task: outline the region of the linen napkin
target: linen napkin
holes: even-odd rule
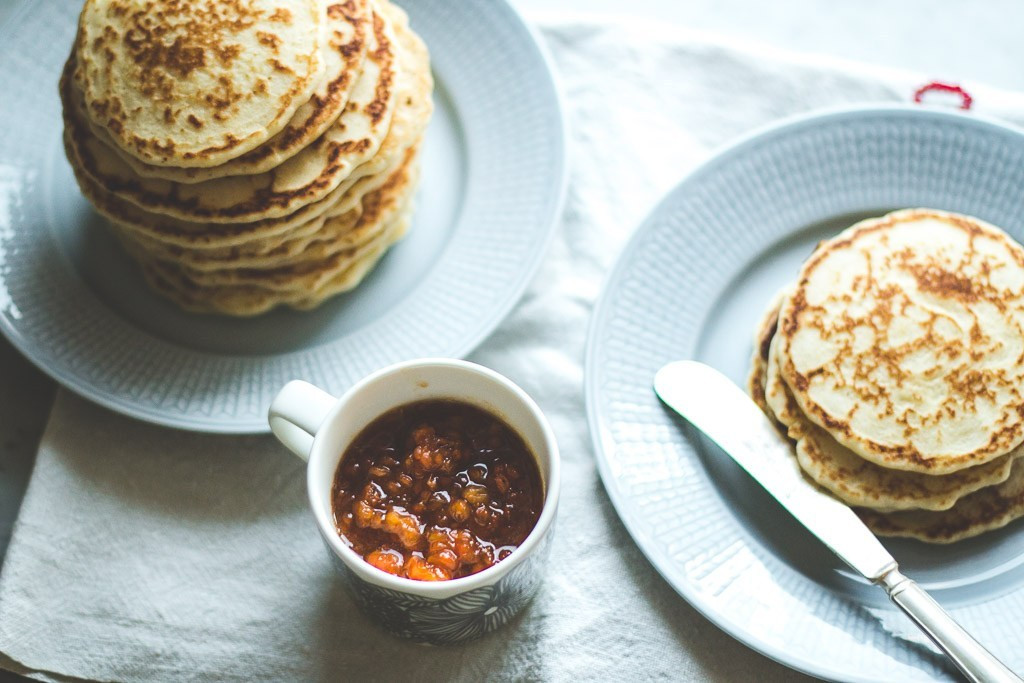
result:
[[[135,422],[60,391],[42,444],[0,580],[0,665],[39,679],[158,680],[550,680],[667,678],[687,680],[794,680],[797,675],[734,641],[689,607],[644,559],[618,520],[598,477],[584,413],[583,355],[588,317],[607,272],[627,238],[656,201],[716,146],[782,116],[843,103],[906,101],[926,77],[712,40],[673,28],[562,17],[545,20],[542,30],[564,88],[571,142],[571,178],[566,210],[546,261],[519,305],[470,359],[503,372],[533,395],[552,422],[564,456],[563,491],[551,560],[541,592],[522,616],[501,631],[468,645],[431,649],[391,638],[358,612],[337,581],[306,506],[303,465],[269,437],[224,437],[184,433]],[[1011,120],[1024,121],[1024,96],[971,85],[977,109]]]

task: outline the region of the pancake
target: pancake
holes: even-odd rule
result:
[[[310,98],[299,107],[283,129],[264,143],[241,155],[218,165],[202,168],[188,168],[150,165],[111,144],[123,161],[138,175],[148,178],[157,178],[183,183],[191,183],[235,175],[251,175],[267,171],[295,155],[326,131],[340,116],[358,79],[367,51],[367,31],[371,28],[372,16],[368,0],[346,0],[342,2],[319,0],[324,14],[327,47],[323,52],[326,74]],[[91,122],[92,134],[104,141],[110,140],[110,132]]]
[[[152,260],[157,271],[164,274],[172,270],[198,287],[207,288],[243,285],[250,285],[276,291],[298,291],[307,292],[317,289],[337,272],[347,268],[350,252],[370,242],[394,222],[395,216],[407,213],[418,176],[417,168],[411,164],[398,170],[383,187],[365,196],[359,209],[330,220],[322,229],[304,241],[299,248],[287,249],[285,245],[277,252],[227,263],[220,269],[195,270],[182,265],[177,261],[162,261],[149,253],[137,253],[141,258]]]
[[[432,91],[434,86],[428,49],[421,39],[409,28],[408,17],[401,8],[384,0],[378,0],[382,10],[391,22],[401,49],[399,91],[389,131],[379,149],[376,157],[366,164],[366,174],[378,173],[383,166],[373,167],[374,162],[378,159],[386,166],[389,159],[397,159],[416,140],[422,138],[433,111]]]
[[[257,147],[279,132],[312,94],[324,75],[325,64],[320,52],[324,47],[323,14],[319,0],[248,0],[244,3],[213,0],[87,0],[81,12],[76,50],[83,68],[80,78],[89,119],[110,132],[110,138],[121,149],[150,164],[205,167],[217,165]]]
[[[227,249],[244,244],[267,240],[274,246],[280,243],[279,237],[301,225],[336,209],[355,184],[363,178],[389,172],[404,157],[410,145],[417,144],[431,113],[432,106],[429,96],[432,86],[429,69],[424,68],[417,76],[417,92],[425,93],[423,97],[400,100],[385,139],[374,157],[358,166],[325,198],[306,205],[286,216],[262,219],[246,223],[218,223],[189,221],[147,211],[109,192],[81,170],[75,160],[75,152],[69,144],[68,157],[72,162],[79,185],[96,210],[122,228],[130,229],[145,238],[182,248],[197,249]],[[400,22],[396,22],[401,41],[408,45],[415,59],[427,64],[428,57],[424,45]]]
[[[253,0],[244,7],[205,0],[86,0],[80,32],[61,78],[65,150],[80,187],[139,266],[152,287],[187,310],[252,316],[282,304],[305,310],[357,285],[410,225],[419,173],[418,153],[432,110],[432,79],[427,48],[409,27],[406,13],[384,0]],[[191,107],[192,97],[215,109],[216,125],[207,125],[208,109],[180,112],[173,107]],[[124,114],[125,98],[151,98]],[[303,87],[280,92],[286,74]],[[301,5],[311,13],[304,20],[295,14]],[[264,98],[269,88],[277,88],[274,102]],[[288,59],[307,65],[305,76]]]
[[[858,223],[831,240],[822,243],[802,267],[794,293],[782,307],[778,329],[780,373],[803,415],[859,456],[885,468],[938,475],[951,473],[995,460],[1024,443],[1024,249],[999,229],[969,217],[917,208]]]
[[[1003,527],[1024,516],[1024,458],[1016,458],[1010,475],[1003,483],[982,489],[961,499],[951,509],[939,512],[919,511],[906,511],[887,513],[862,509],[856,512],[872,531],[878,535],[914,538],[931,543],[952,543]]]
[[[241,267],[267,267],[276,259],[287,259],[303,251],[310,242],[344,230],[345,221],[354,222],[362,212],[361,203],[364,197],[390,182],[398,183],[397,173],[417,162],[418,145],[405,150],[400,164],[379,174],[357,179],[355,183],[347,184],[348,190],[324,213],[281,234],[256,238],[227,247],[211,248],[206,244],[201,248],[190,248],[172,245],[152,239],[144,233],[115,224],[115,228],[140,246],[153,257],[199,271]]]
[[[783,289],[772,298],[761,320],[756,329],[753,342],[753,352],[751,362],[751,368],[747,384],[748,393],[761,410],[775,421],[774,416],[766,401],[765,392],[767,381],[769,354],[770,346],[776,332],[779,311],[782,300],[788,290]]]
[[[415,90],[420,82],[416,72],[429,69],[428,63],[417,61],[415,50],[399,50],[389,23],[375,10],[370,48],[344,113],[320,138],[280,165],[264,173],[248,176],[235,176],[188,184],[141,177],[104,143],[91,134],[91,130],[83,121],[82,98],[71,85],[73,79],[64,79],[65,125],[75,166],[104,189],[150,212],[164,214],[187,221],[218,223],[248,222],[285,216],[330,194],[349,176],[352,170],[375,155],[389,129],[397,97],[413,100],[429,98],[429,91]],[[396,64],[396,54],[405,56]]]
[[[362,164],[329,195],[322,200],[305,206],[288,216],[245,223],[197,223],[148,212],[107,192],[93,180],[73,166],[80,189],[96,210],[119,228],[131,232],[134,238],[184,249],[222,251],[243,245],[271,248],[287,238],[287,234],[316,219],[325,220],[328,212],[336,210],[354,190],[356,185],[368,177],[380,179],[363,183],[363,187],[371,187],[374,182],[382,183],[397,161],[378,154],[374,159]],[[402,155],[409,151],[403,148]],[[73,152],[67,151],[70,159]]]
[[[404,237],[411,223],[412,206],[409,207],[408,213],[400,218],[382,235],[370,244],[360,248],[362,254],[346,270],[335,275],[324,283],[315,291],[305,296],[287,302],[289,306],[301,310],[310,310],[318,306],[329,298],[352,289],[358,285],[383,256],[388,248]]]
[[[302,294],[317,290],[337,274],[347,269],[353,258],[353,252],[373,242],[393,224],[396,216],[408,214],[412,197],[401,197],[388,197],[388,202],[380,204],[379,210],[368,209],[353,220],[344,222],[347,228],[345,233],[311,241],[304,250],[291,257],[271,260],[272,265],[263,267],[245,267],[205,271],[196,271],[163,262],[155,262],[158,269],[166,274],[168,268],[198,287],[206,289],[241,286],[252,286],[271,291]]]
[[[929,510],[944,510],[950,508],[962,497],[985,487],[1001,483],[1008,478],[1014,461],[1021,454],[1022,448],[987,463],[944,475],[935,475],[885,468],[863,458],[843,446],[826,431],[805,416],[780,374],[777,337],[770,344],[765,390],[765,399],[774,417],[787,428],[787,434],[795,443],[795,455],[801,468],[809,478],[849,505],[888,510],[922,509]]]
[[[329,297],[353,288],[359,283],[383,255],[388,247],[403,236],[411,221],[409,214],[403,214],[372,241],[349,253],[346,267],[325,280],[319,290],[307,292],[278,292],[255,286],[232,286],[202,289],[172,270],[154,268],[152,262],[141,261],[144,275],[153,289],[187,311],[199,313],[221,313],[237,316],[258,315],[280,305],[287,305],[304,310],[316,307]]]

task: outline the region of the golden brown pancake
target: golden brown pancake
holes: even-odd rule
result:
[[[376,239],[353,251],[349,256],[347,267],[335,273],[321,284],[320,289],[308,292],[280,292],[249,285],[201,288],[174,271],[153,269],[152,264],[143,262],[143,271],[147,280],[156,291],[186,310],[199,313],[222,313],[237,316],[247,316],[258,315],[281,305],[286,305],[300,309],[310,309],[320,304],[329,297],[348,290],[356,286],[383,255],[388,247],[403,236],[409,225],[409,216],[400,216],[392,226],[388,226]]]
[[[215,248],[204,245],[194,248],[168,244],[150,238],[146,233],[114,224],[116,228],[154,257],[191,270],[204,271],[238,268],[269,267],[275,263],[284,264],[297,255],[302,254],[312,242],[348,233],[348,226],[354,225],[362,212],[364,198],[385,186],[404,182],[407,174],[417,162],[418,146],[407,149],[400,164],[380,174],[358,179],[337,202],[320,216],[291,228],[283,233],[257,237],[227,247]]]
[[[86,0],[81,13],[75,52],[81,67],[80,81],[87,116],[106,131],[119,148],[148,163],[178,166],[214,166],[246,153],[279,132],[314,92],[324,73],[325,30],[323,9],[320,0],[193,0],[189,2],[121,0]]]
[[[211,5],[214,0],[187,0],[185,8],[167,0],[153,0],[138,16],[117,16],[115,29],[96,43],[97,49],[126,35],[124,49],[138,36],[121,32],[121,24],[135,30],[141,20],[154,32],[142,41],[159,51],[163,35],[177,39],[176,46],[191,48],[190,40],[204,40],[193,75],[168,92],[209,97],[209,79],[231,74],[218,81],[224,89],[253,81],[252,112],[230,107],[217,124],[182,133],[177,112],[166,113],[166,129],[181,139],[171,144],[122,132],[134,125],[152,128],[153,109],[143,105],[125,116],[110,117],[110,92],[142,88],[146,78],[116,50],[110,66],[99,63],[80,39],[65,67],[60,86],[65,121],[64,146],[82,192],[106,218],[128,252],[139,261],[150,285],[188,310],[251,316],[281,304],[304,309],[357,285],[386,251],[409,227],[419,173],[418,152],[432,109],[432,79],[426,46],[409,28],[406,13],[384,0],[310,0],[318,9],[319,24],[290,47],[280,43],[298,21],[294,11],[304,0],[290,0],[267,7],[259,0],[246,7]],[[318,50],[310,53],[311,90],[302,101],[292,103],[294,91],[277,101],[287,117],[259,105],[263,89],[281,84],[260,81],[260,72],[289,71],[294,81],[302,75],[283,61],[262,60],[263,48],[291,55],[312,45]],[[103,12],[102,0],[86,0],[92,29]],[[245,127],[262,115],[263,132],[241,139]],[[248,52],[234,54],[234,47],[255,36],[261,45]],[[226,145],[193,149],[223,132]],[[211,24],[183,38],[201,16]],[[262,22],[277,22],[281,32],[261,31]],[[110,5],[132,9],[134,0],[110,0]],[[232,121],[236,131],[224,133]]]
[[[766,402],[765,395],[765,389],[767,378],[770,345],[775,335],[778,321],[779,308],[786,290],[782,290],[772,298],[762,318],[755,331],[750,373],[748,377],[747,385],[748,393],[763,412],[774,420],[774,416]]]
[[[165,275],[170,269],[200,288],[250,285],[276,291],[313,292],[338,272],[347,268],[353,250],[371,241],[381,233],[387,225],[392,225],[398,216],[404,214],[411,201],[417,178],[415,166],[401,168],[382,188],[364,196],[360,211],[342,216],[325,225],[324,229],[300,249],[288,254],[271,254],[262,258],[259,265],[245,266],[226,264],[224,268],[199,271],[183,266],[179,263],[159,260],[148,254],[139,253],[140,257],[152,259],[157,270]],[[332,229],[332,222],[338,224]]]
[[[372,29],[372,15],[368,0],[318,0],[323,8],[327,47],[323,52],[326,74],[309,99],[302,104],[282,130],[259,146],[241,155],[214,166],[198,167],[183,167],[148,164],[116,146],[109,132],[94,122],[89,121],[92,134],[109,145],[134,172],[143,177],[163,179],[183,183],[193,183],[222,177],[262,173],[279,165],[306,147],[334,124],[342,113],[358,80],[367,53],[368,31]]]
[[[962,497],[985,487],[1001,483],[1009,477],[1013,460],[1023,453],[1024,447],[989,462],[943,475],[939,475],[885,468],[863,458],[838,442],[826,431],[811,421],[803,414],[790,389],[781,378],[777,340],[773,340],[770,347],[765,389],[766,401],[777,420],[787,426],[789,436],[794,442],[796,457],[801,468],[811,479],[847,504],[885,510],[921,509],[942,510],[950,508]]]
[[[1024,440],[1024,249],[1001,230],[974,218],[917,208],[862,222],[821,244],[801,268],[795,291],[781,310],[779,326],[781,373],[804,414],[846,447],[881,467],[933,474],[946,474],[994,460],[1018,447]]]
[[[344,113],[322,136],[280,165],[260,174],[227,177],[186,184],[139,176],[85,125],[82,98],[73,86],[73,79],[64,79],[63,97],[66,130],[76,165],[99,185],[117,196],[153,213],[159,213],[189,221],[221,223],[245,222],[285,216],[330,194],[355,168],[375,155],[390,126],[397,96],[416,99],[427,96],[427,92],[415,92],[416,70],[429,68],[409,56],[401,74],[396,73],[396,57],[399,50],[389,23],[375,12],[373,41],[361,74]]]
[[[886,513],[862,509],[857,510],[858,514],[874,533],[885,536],[909,537],[932,543],[951,543],[1001,528],[1024,516],[1024,458],[1016,458],[1009,479],[1000,484],[982,489],[959,500],[952,508],[942,511],[906,511]]]

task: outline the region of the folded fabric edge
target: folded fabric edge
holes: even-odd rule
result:
[[[32,669],[24,666],[19,662],[0,652],[0,674],[5,671],[13,673],[20,676],[48,683],[77,683],[87,681],[83,679],[65,676],[52,672]]]
[[[690,28],[673,22],[657,22],[650,18],[611,12],[551,10],[539,10],[527,13],[525,17],[543,31],[562,31],[574,28],[604,30],[614,26],[619,32],[642,33],[644,41],[677,44],[681,42],[724,48],[755,58],[766,58],[788,64],[840,71],[856,76],[887,81],[907,82],[906,104],[913,103],[913,88],[932,82],[944,74],[926,74],[908,69],[884,66],[822,53],[791,50],[768,43],[714,31]],[[998,102],[998,108],[1024,108],[1024,93],[972,80],[964,86],[973,94],[976,103],[987,110],[993,102]]]

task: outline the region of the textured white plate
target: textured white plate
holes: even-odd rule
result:
[[[463,356],[484,338],[515,303],[536,269],[560,210],[565,185],[564,132],[558,96],[546,57],[522,20],[504,1],[398,0],[429,47],[436,80],[434,116],[427,134],[417,212],[408,237],[393,248],[361,286],[309,313],[278,311],[250,320],[184,314],[149,291],[135,267],[120,250],[79,193],[63,154],[57,80],[75,31],[78,5],[64,0],[25,0],[0,30],[0,298],[0,330],[37,365],[72,390],[113,409],[144,420],[189,429],[216,432],[266,432],[266,410],[277,389],[290,379],[304,378],[338,394],[371,370],[396,361],[423,356]]]
[[[791,120],[749,136],[717,154],[677,186],[640,227],[612,272],[594,315],[587,350],[586,399],[601,475],[616,509],[643,553],[684,598],[728,633],[774,659],[817,676],[846,680],[896,681],[955,679],[953,671],[879,591],[855,577],[727,457],[660,404],[651,389],[655,370],[672,359],[695,358],[710,363],[739,383],[746,381],[754,327],[773,292],[791,280],[816,243],[860,219],[896,208],[925,206],[968,213],[1000,225],[1024,242],[1024,136],[1020,131],[963,115],[906,108],[883,108],[825,113]],[[1002,530],[943,548],[906,540],[885,542],[908,575],[917,579],[976,636],[1016,671],[1024,669],[1024,520]]]

